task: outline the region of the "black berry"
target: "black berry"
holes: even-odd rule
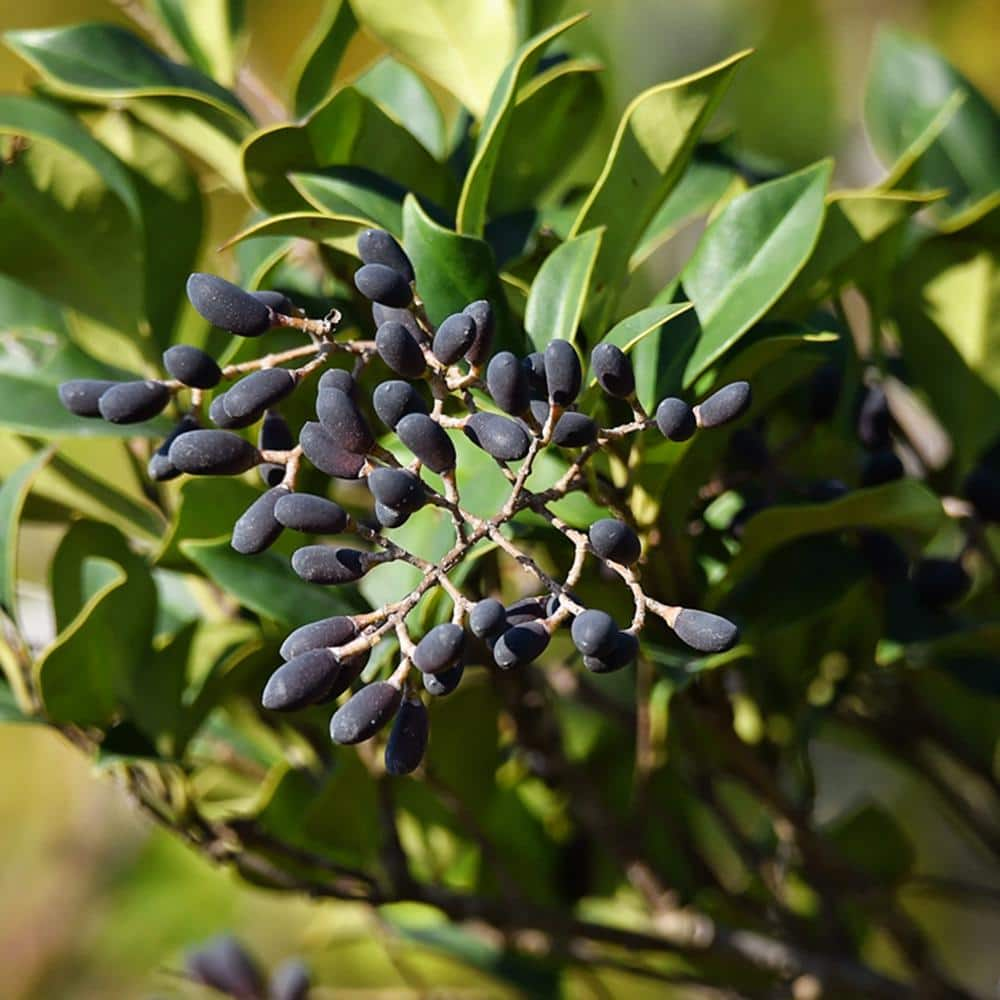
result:
[[[370,738],[388,723],[398,710],[402,699],[401,690],[388,682],[379,681],[368,684],[356,693],[333,715],[330,725],[331,738],[338,744],[350,745],[362,742]]]
[[[572,403],[580,391],[582,380],[582,370],[578,354],[570,342],[562,339],[554,339],[547,344],[544,352],[545,374],[549,397],[552,402],[560,406],[566,406]]]
[[[627,355],[616,346],[609,343],[597,344],[591,354],[591,366],[598,382],[606,394],[618,398],[626,398],[634,392],[635,380],[633,368]]]
[[[530,444],[528,436],[520,425],[507,417],[480,411],[469,416],[464,427],[465,434],[474,443],[494,458],[503,461],[513,461],[525,458]]]
[[[660,402],[655,413],[655,421],[661,434],[668,439],[677,442],[688,440],[694,433],[697,427],[697,423],[692,409],[682,400],[676,397],[667,397]]]
[[[329,648],[320,647],[309,650],[291,658],[272,674],[262,694],[262,704],[264,708],[277,711],[294,711],[316,703],[324,699],[337,680],[341,669],[341,662]]]
[[[354,283],[358,290],[367,299],[389,307],[402,308],[408,305],[412,299],[412,292],[409,282],[400,272],[383,264],[374,263],[364,265],[354,273]]]
[[[627,566],[637,561],[641,553],[641,544],[634,530],[623,522],[610,518],[605,518],[594,523],[588,531],[590,543],[597,556]]]
[[[188,432],[180,436],[171,444],[168,455],[170,461],[180,472],[197,475],[237,475],[249,470],[261,460],[258,451],[250,442],[226,430],[200,429]]]
[[[217,276],[201,273],[194,273],[189,276],[186,287],[188,298],[198,313],[212,325],[244,337],[256,337],[271,328],[273,320],[272,310],[267,305],[237,286]]]
[[[359,234],[357,242],[359,256],[365,265],[378,264],[388,267],[402,275],[406,282],[414,282],[414,273],[411,261],[403,249],[391,234],[381,229],[366,229]]]
[[[459,625],[452,623],[443,623],[432,628],[418,643],[412,655],[412,662],[423,673],[438,673],[452,668],[461,656],[465,643],[465,632]]]
[[[164,368],[171,376],[187,386],[204,389],[214,388],[223,376],[215,359],[200,349],[192,345],[179,344],[168,348],[163,354]]]
[[[321,496],[305,493],[287,493],[280,497],[275,505],[274,514],[280,524],[293,530],[311,534],[328,534],[332,535],[341,533],[347,525],[347,514],[339,504]]]
[[[260,553],[269,547],[280,536],[283,526],[275,517],[275,508],[277,503],[288,496],[288,488],[280,485],[270,489],[257,498],[247,509],[235,523],[231,540],[232,547],[238,552],[247,555]]]
[[[163,383],[152,380],[143,380],[115,384],[100,395],[98,402],[98,408],[101,416],[107,421],[118,424],[130,424],[148,420],[160,413],[166,406],[170,398],[170,392]]]
[[[442,427],[427,415],[418,413],[410,413],[398,421],[395,430],[400,439],[420,461],[433,471],[440,474],[455,468],[456,456],[454,446]]]

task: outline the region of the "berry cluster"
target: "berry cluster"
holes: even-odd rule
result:
[[[248,556],[266,550],[285,529],[309,535],[353,535],[363,547],[309,543],[295,550],[290,564],[299,578],[322,586],[352,583],[383,562],[402,561],[421,570],[424,579],[407,597],[366,614],[320,620],[293,631],[280,647],[283,660],[263,691],[263,707],[284,712],[335,700],[359,680],[375,644],[394,634],[402,659],[390,678],[365,684],[335,711],[329,727],[334,741],[349,745],[366,740],[395,718],[384,756],[389,773],[406,774],[419,766],[428,736],[427,710],[408,678],[415,667],[429,695],[446,696],[460,683],[467,658],[488,656],[503,670],[526,665],[543,654],[555,629],[566,622],[586,668],[599,674],[621,669],[636,659],[639,633],[650,613],[662,619],[690,648],[707,653],[728,649],[737,639],[733,623],[704,611],[663,604],[646,595],[634,568],[643,553],[640,537],[624,519],[600,518],[585,532],[573,528],[552,511],[551,503],[588,486],[583,473],[588,460],[614,440],[653,429],[672,441],[686,441],[700,428],[718,427],[743,415],[751,403],[747,382],[727,384],[694,407],[674,396],[663,400],[649,417],[636,399],[634,371],[626,354],[610,343],[597,344],[589,359],[593,377],[604,393],[632,411],[629,421],[606,428],[576,407],[585,382],[580,358],[572,342],[557,339],[522,359],[506,349],[492,353],[495,327],[492,304],[479,300],[433,327],[415,290],[413,266],[402,247],[385,231],[367,229],[357,241],[362,265],[353,278],[358,291],[370,301],[377,331],[373,341],[336,341],[339,313],[309,320],[280,293],[245,291],[215,276],[194,273],[186,286],[191,304],[211,324],[243,337],[256,337],[275,327],[295,327],[309,336],[309,345],[224,369],[195,346],[175,345],[163,354],[170,380],[121,383],[74,381],[60,387],[60,399],[74,413],[124,423],[146,420],[162,411],[172,396],[189,392],[190,406],[149,462],[149,475],[161,481],[180,475],[239,475],[257,466],[267,489],[235,523],[232,547]],[[537,580],[544,593],[506,607],[494,597],[470,602],[448,576],[483,539],[492,542]],[[460,432],[495,461],[511,487],[494,517],[482,518],[463,508],[456,475],[455,432]],[[567,539],[576,555],[564,582],[554,580],[501,530],[524,510],[540,516]],[[584,608],[572,593],[590,555],[622,579],[634,598],[633,619],[623,628],[603,610]],[[434,565],[387,536],[426,504],[445,510],[454,525],[454,547]],[[373,502],[373,518],[354,517],[333,499],[296,490],[302,458],[334,480],[364,480]],[[353,369],[329,368],[317,381],[314,421],[305,422],[296,438],[276,407],[335,355],[345,353],[353,357]],[[452,601],[452,617],[414,642],[406,618],[430,590],[439,586]],[[549,446],[567,453],[565,474],[538,493],[526,486],[538,453]],[[376,439],[371,414],[414,456],[406,465]],[[376,355],[395,376],[364,393],[360,378]],[[214,428],[202,427],[204,394],[226,380],[233,384],[213,397],[206,412]],[[234,431],[261,422],[256,445]],[[440,477],[440,491],[420,474],[424,468]]]

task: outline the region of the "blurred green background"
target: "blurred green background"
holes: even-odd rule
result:
[[[469,970],[426,949],[396,941],[365,909],[285,898],[241,885],[150,824],[109,781],[93,775],[84,759],[58,736],[41,728],[8,726],[0,729],[0,998],[195,997],[198,990],[179,979],[185,949],[224,929],[232,929],[268,964],[295,953],[307,956],[330,997],[448,995],[499,997],[519,995],[498,978]],[[791,168],[832,153],[837,156],[837,186],[861,186],[878,176],[878,167],[860,131],[860,100],[873,39],[879,24],[893,24],[929,40],[993,100],[1000,103],[997,45],[1000,40],[1000,4],[993,0],[682,0],[592,0],[590,4],[549,2],[539,5],[555,14],[590,8],[594,15],[579,34],[606,65],[607,110],[595,135],[583,137],[592,156],[601,157],[624,104],[641,88],[700,68],[749,45],[758,52],[742,71],[723,112],[744,151]],[[260,78],[279,94],[294,52],[318,15],[322,0],[249,0],[248,60]],[[828,794],[842,797],[877,781],[886,801],[922,831],[921,849],[959,851],[936,804],[892,772],[876,774],[839,754],[821,770],[837,777]],[[923,918],[948,927],[948,962],[962,964],[991,996],[1000,977],[1000,961],[992,944],[1000,933],[996,910],[927,903]],[[5,30],[97,19],[130,22],[127,0],[0,0],[0,26]],[[241,223],[238,201],[219,194],[212,201],[211,234],[204,257]],[[0,87],[7,92],[31,85],[25,65],[4,48],[0,53]],[[55,540],[36,532],[25,545],[25,564],[41,573]],[[664,996],[663,988],[611,982],[615,996]],[[582,975],[572,988],[574,997],[608,996]],[[978,859],[969,856],[969,873],[982,874]]]

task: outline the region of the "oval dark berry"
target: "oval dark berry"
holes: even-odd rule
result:
[[[452,623],[443,623],[432,628],[418,643],[412,655],[413,664],[423,673],[438,673],[452,668],[461,656],[465,645],[465,632],[459,625]]]
[[[476,337],[476,326],[471,316],[464,313],[449,315],[439,326],[432,343],[432,351],[437,359],[444,365],[452,365],[461,359],[471,347]]]
[[[217,427],[228,430],[240,429],[251,425],[259,419],[259,415],[254,413],[241,419],[233,418],[225,408],[226,392],[216,394],[209,407],[209,418]]]
[[[337,680],[341,670],[341,662],[329,648],[320,647],[312,649],[291,658],[272,674],[265,687],[262,696],[263,708],[276,711],[294,711],[316,703],[325,698]]]
[[[374,444],[374,439],[365,419],[356,405],[346,393],[336,388],[327,388],[318,393],[316,411],[320,422],[340,447],[350,452],[360,455],[366,454]]]
[[[674,397],[667,397],[660,402],[655,413],[655,421],[661,434],[668,439],[677,442],[688,440],[695,432],[697,425],[694,413],[690,406],[681,399]]]
[[[321,424],[311,421],[305,423],[300,431],[299,440],[306,458],[319,470],[332,477],[350,480],[358,479],[365,465],[365,456],[351,452],[343,448]]]
[[[388,427],[394,430],[401,419],[411,413],[428,414],[428,407],[424,400],[410,383],[399,380],[390,380],[381,383],[375,388],[372,399],[373,408],[381,421]]]
[[[327,585],[333,585],[353,582],[361,578],[373,565],[371,553],[344,547],[334,547],[322,545],[311,545],[300,548],[293,553],[291,563],[293,569],[299,577],[308,582]]]
[[[498,406],[507,413],[516,415],[525,411],[529,406],[530,398],[527,375],[521,362],[512,352],[502,351],[495,355],[490,361],[487,367],[486,380],[489,393]]]
[[[279,523],[285,527],[301,532],[312,534],[328,534],[332,535],[341,533],[347,525],[347,514],[339,504],[322,496],[305,493],[288,493],[276,502],[274,514]]]
[[[410,413],[398,421],[395,430],[400,439],[421,462],[433,471],[440,474],[455,468],[456,461],[456,452],[453,444],[443,428],[426,414]]]
[[[329,369],[322,374],[317,386],[318,392],[328,389],[337,389],[343,392],[356,402],[357,384],[352,374],[344,369]]]
[[[392,268],[378,263],[364,265],[354,273],[354,283],[359,292],[368,299],[383,305],[395,308],[402,308],[408,305],[412,299],[412,290],[405,276]]]
[[[259,450],[280,451],[291,450],[296,444],[290,428],[284,417],[276,411],[267,411],[258,433],[258,446]],[[285,466],[277,463],[262,463],[258,468],[258,473],[266,486],[277,486],[284,480]]]
[[[559,447],[583,447],[596,441],[598,432],[597,425],[591,417],[575,411],[568,411],[561,414],[553,431],[552,441]]]
[[[375,341],[377,351],[386,365],[396,373],[406,378],[415,379],[423,375],[426,370],[426,362],[421,347],[403,324],[391,321],[381,325],[377,331]]]
[[[192,414],[186,414],[181,418],[150,459],[147,468],[147,472],[152,480],[160,482],[172,479],[180,475],[180,471],[169,461],[169,450],[174,441],[182,434],[200,428],[197,420]]]
[[[252,337],[258,336],[272,327],[273,313],[267,305],[237,286],[217,276],[201,273],[192,273],[187,280],[186,290],[189,300],[199,314],[212,325],[241,336]]]
[[[550,637],[549,632],[540,621],[529,621],[508,629],[499,636],[493,648],[494,661],[502,669],[524,666],[535,660],[547,647]]]
[[[611,649],[599,656],[584,655],[583,660],[584,666],[591,672],[600,674],[614,672],[627,666],[635,660],[638,654],[639,644],[637,638],[629,632],[619,631],[616,635]]]
[[[567,406],[575,400],[580,390],[582,381],[582,369],[578,354],[570,342],[562,339],[553,339],[547,344],[544,352],[545,374],[549,397],[551,401],[560,406]]]
[[[967,593],[971,586],[971,579],[958,560],[928,557],[920,560],[914,566],[911,578],[919,599],[926,606],[933,609],[942,608],[959,600]]]
[[[437,674],[421,674],[425,690],[434,697],[443,697],[453,692],[461,682],[465,669],[465,664],[460,662],[457,666]]]
[[[283,659],[291,659],[309,650],[324,647],[336,647],[344,645],[357,636],[358,631],[353,619],[343,616],[333,616],[301,626],[287,636],[280,647],[279,653]]]
[[[391,530],[402,526],[409,520],[410,512],[398,510],[376,501],[373,510],[376,520],[381,527]]]
[[[224,394],[224,407],[229,416],[238,421],[252,418],[256,420],[268,409],[287,397],[296,387],[297,379],[291,371],[281,368],[270,368],[253,372],[233,384]]]
[[[192,345],[179,344],[166,349],[162,358],[165,369],[171,376],[187,386],[204,389],[214,388],[221,379],[222,373],[215,359],[204,351]]]
[[[465,357],[473,365],[482,365],[490,355],[495,331],[495,316],[491,304],[486,300],[477,300],[464,308],[462,312],[472,318],[476,328],[476,333],[472,344],[466,352]]]
[[[146,421],[159,414],[166,406],[170,399],[170,392],[163,383],[152,379],[119,383],[114,385],[101,394],[98,401],[98,408],[101,416],[107,421],[118,424],[128,424]]]
[[[62,383],[58,388],[58,396],[63,406],[70,412],[80,417],[97,418],[101,417],[99,406],[100,397],[111,388],[121,383],[113,381],[90,379],[76,379]]]
[[[734,623],[723,617],[703,611],[691,609],[684,609],[678,614],[673,627],[676,635],[687,645],[700,652],[713,653],[725,651],[734,645],[738,637],[738,629]]]
[[[280,500],[288,496],[289,492],[286,486],[280,485],[265,492],[254,501],[234,524],[231,540],[232,548],[244,555],[257,554],[267,549],[281,534],[283,526],[275,517],[275,507]]]
[[[469,626],[474,635],[481,638],[487,638],[495,636],[504,630],[507,624],[506,609],[500,601],[493,598],[487,598],[476,603],[471,610],[469,617]]]
[[[273,312],[288,316],[295,316],[295,306],[284,293],[274,290],[258,290],[248,293],[254,298],[272,310]]]
[[[501,461],[514,461],[522,459],[527,455],[530,443],[528,436],[521,425],[510,419],[496,414],[481,411],[468,416],[464,426],[464,432],[469,439],[491,456]]]
[[[201,429],[188,432],[180,436],[171,444],[168,455],[170,461],[180,472],[197,475],[238,475],[249,470],[259,462],[260,456],[257,450],[250,442],[226,430]]]
[[[738,419],[746,413],[752,402],[751,386],[745,381],[737,381],[724,386],[705,399],[696,409],[697,424],[704,428],[714,428]]]
[[[412,773],[421,763],[428,743],[429,723],[427,709],[419,699],[409,697],[400,707],[392,728],[385,752],[384,758],[386,770],[390,775],[400,776]]]
[[[357,244],[359,256],[364,264],[381,264],[401,274],[407,282],[414,282],[414,273],[411,261],[401,246],[391,234],[382,229],[366,229],[359,234]]]
[[[606,518],[593,523],[588,533],[590,543],[597,556],[627,566],[637,561],[641,553],[641,544],[634,530],[623,522],[612,518]]]
[[[615,398],[626,398],[634,392],[635,386],[634,370],[628,357],[620,348],[610,343],[600,343],[592,350],[590,362],[594,375],[604,392]]]
[[[377,501],[388,507],[401,511],[413,512],[423,506],[426,499],[426,493],[422,482],[418,476],[406,469],[388,468],[379,468],[372,471],[368,477],[367,484],[371,493]]]
[[[372,737],[389,722],[399,709],[402,698],[401,690],[387,681],[377,681],[368,684],[355,694],[333,715],[330,725],[331,738],[338,744],[349,745],[360,743]]]
[[[577,649],[584,655],[599,657],[610,653],[617,640],[618,628],[612,617],[602,610],[589,609],[574,617],[571,628],[571,638]]]

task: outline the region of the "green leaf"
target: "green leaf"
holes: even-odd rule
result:
[[[222,246],[223,250],[250,240],[279,237],[295,237],[329,245],[356,255],[356,239],[359,231],[370,226],[372,221],[363,217],[331,216],[314,212],[292,212],[273,216],[253,225],[232,237]]]
[[[373,100],[353,87],[346,87],[333,95],[300,124],[282,125],[260,131],[249,139],[243,149],[243,167],[249,192],[258,205],[270,212],[283,213],[301,210],[308,206],[286,177],[292,173],[318,173],[329,167],[360,167],[368,170],[376,164],[380,173],[397,184],[442,206],[453,203],[455,181],[445,166],[438,163],[412,134]]]
[[[244,22],[245,14],[241,0],[153,0],[155,9],[175,40],[198,69],[228,86],[235,81],[237,58],[236,44]]]
[[[573,223],[570,236],[602,226],[607,228],[593,278],[595,295],[604,296],[605,303],[594,323],[594,330],[602,332],[628,270],[628,262],[653,216],[681,177],[699,135],[717,107],[740,62],[749,53],[743,52],[696,74],[654,87],[637,96],[626,108],[601,173]]]
[[[114,24],[85,23],[61,28],[13,31],[3,35],[7,44],[38,71],[53,88],[68,96],[101,101],[153,96],[181,96],[197,99],[244,120],[250,118],[241,103],[231,92],[197,70],[168,60],[133,33]]]
[[[402,60],[436,81],[456,96],[479,118],[484,115],[496,82],[514,49],[516,28],[513,6],[504,0],[485,0],[479,3],[468,3],[463,0],[412,0],[406,3],[386,3],[381,0],[351,0],[354,12],[361,24]]]
[[[758,186],[731,201],[709,226],[682,275],[685,292],[694,303],[701,327],[700,339],[685,368],[685,384],[689,384],[725,353],[767,311],[800,271],[816,243],[825,212],[824,198],[832,167],[828,160],[790,175]]]
[[[962,97],[933,140],[923,148],[906,179],[913,188],[947,188],[946,204],[953,213],[960,212],[995,194],[1000,185],[1000,117],[984,96],[964,77],[930,47],[895,30],[884,30],[878,36],[865,99],[865,122],[875,148],[888,163],[905,156],[910,146],[921,141],[922,135],[957,92]]]
[[[16,620],[17,551],[21,513],[35,477],[51,458],[52,450],[43,450],[3,479],[0,489],[0,605],[11,619]]]
[[[944,522],[945,515],[939,498],[923,484],[913,479],[904,479],[876,487],[857,490],[839,499],[825,503],[770,507],[752,518],[747,524],[742,547],[732,567],[732,573],[738,575],[747,565],[752,564],[777,548],[801,537],[859,527],[911,532],[927,538]]]
[[[553,338],[574,341],[584,308],[592,274],[605,231],[601,228],[586,232],[562,244],[546,258],[533,281],[526,308],[525,327],[536,350],[542,350]]]
[[[297,118],[305,116],[324,100],[332,87],[335,76],[350,42],[357,32],[358,25],[351,7],[347,0],[328,0],[313,32],[303,45],[295,60],[292,75],[294,83],[292,88],[294,113]]]
[[[475,154],[466,175],[456,214],[456,228],[459,233],[481,236],[485,227],[486,213],[493,177],[506,133],[511,121],[518,93],[523,83],[532,75],[545,48],[557,37],[581,21],[585,15],[577,15],[558,24],[537,35],[522,45],[512,60],[504,69],[494,89],[480,131]]]
[[[173,342],[173,334],[186,300],[183,289],[188,274],[194,270],[202,238],[203,209],[198,180],[184,159],[169,142],[119,110],[107,114],[95,124],[95,135],[127,165],[140,210],[144,272],[144,308],[159,352],[165,349]]]
[[[848,815],[841,817],[822,833],[833,845],[839,857],[854,869],[867,873],[879,882],[895,882],[904,879],[912,870],[916,862],[916,850],[895,817],[881,806],[873,803],[865,803]]]
[[[447,137],[443,115],[430,89],[413,70],[389,56],[380,60],[354,82],[355,88],[372,99],[404,125],[436,159],[441,160],[446,156]]]
[[[645,230],[628,265],[633,271],[691,220],[710,211],[726,193],[736,176],[732,168],[719,164],[695,159],[685,171],[674,189],[663,202]]]
[[[377,176],[355,168],[328,168],[324,174],[298,173],[289,174],[289,178],[298,192],[317,210],[327,215],[354,217],[368,220],[398,236],[402,234],[402,201],[406,192]]]
[[[827,209],[816,245],[806,263],[783,294],[779,309],[787,309],[789,305],[805,301],[818,302],[830,295],[842,283],[850,279],[860,252],[873,244],[941,196],[938,192],[881,191],[869,190],[831,192],[826,199]]]
[[[995,306],[1000,298],[1000,266],[991,245],[963,240],[960,236],[929,239],[901,267],[894,282],[891,310],[904,348],[908,370],[927,394],[937,417],[950,432],[961,469],[967,469],[997,437],[997,414],[1000,410],[1000,313]]]
[[[531,208],[542,201],[553,187],[557,187],[588,145],[580,137],[593,135],[601,113],[602,93],[597,74],[602,68],[601,64],[591,60],[566,59],[533,77],[519,91],[496,163],[489,193],[488,211],[492,218]]]
[[[404,244],[413,264],[419,288],[431,322],[438,326],[448,315],[460,311],[473,300],[486,299],[492,304],[497,322],[497,349],[521,350],[525,344],[524,338],[516,328],[508,310],[506,298],[496,272],[495,258],[488,244],[477,238],[452,232],[431,219],[413,195],[408,195],[404,203],[403,228]]]
[[[251,557],[239,554],[232,549],[229,540],[225,539],[202,541],[190,539],[180,541],[180,550],[225,591],[255,613],[274,619],[286,625],[299,625],[337,614],[349,615],[366,609],[366,605],[353,588],[326,588],[304,582],[294,574],[286,560],[270,552]]]
[[[32,142],[6,165],[0,177],[0,226],[5,235],[0,251],[0,270],[40,293],[124,331],[136,331],[142,310],[142,253],[140,243],[140,205],[126,169],[68,114],[38,99],[7,96],[0,98],[0,133],[22,135]]]

